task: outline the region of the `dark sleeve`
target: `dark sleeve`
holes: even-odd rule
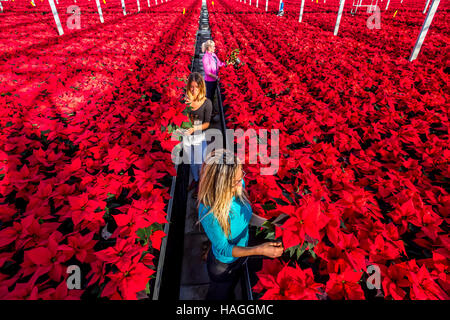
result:
[[[211,123],[212,105],[212,104],[211,100],[207,98],[205,103],[205,107],[203,123],[207,123],[205,122]]]

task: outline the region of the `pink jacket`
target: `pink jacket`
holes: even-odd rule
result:
[[[221,62],[215,53],[205,52],[205,53],[202,59],[204,71],[205,73],[205,78],[204,76],[205,81],[216,81],[216,79],[209,76],[208,74],[211,74],[218,75],[218,72],[219,68],[226,65],[225,63]],[[217,65],[214,58],[214,56],[217,60]]]

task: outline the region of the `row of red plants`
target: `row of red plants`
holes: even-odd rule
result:
[[[29,47],[31,42],[35,47],[44,46],[59,41],[59,36],[55,22],[48,0],[34,0],[35,6],[33,6],[29,0],[15,0],[14,2],[10,1],[2,3],[4,11],[1,15],[0,26],[4,32],[0,36],[0,51],[3,54],[13,54],[17,50],[23,50],[23,47]],[[81,31],[88,30],[91,32],[95,29],[100,32],[104,28],[115,28],[110,25],[115,25],[116,31],[120,32],[124,18],[142,13],[148,13],[152,12],[158,14],[165,12],[182,13],[182,10],[190,3],[183,5],[173,6],[169,3],[162,3],[158,0],[158,5],[155,5],[155,0],[150,0],[150,8],[146,0],[140,0],[140,6],[141,10],[138,14],[137,0],[124,0],[127,15],[124,17],[122,9],[121,0],[100,0],[103,15],[104,23],[101,23],[95,0],[60,0],[57,4],[55,0],[55,4],[62,27],[65,34],[69,34],[76,33],[77,40]],[[68,9],[72,6],[76,6],[80,9],[79,13],[80,29],[76,29],[71,23],[75,16],[73,12]],[[155,32],[160,33],[165,31],[157,27]],[[147,23],[151,23],[150,19]]]
[[[408,58],[418,36],[425,17],[422,12],[426,1],[404,0],[401,4],[400,0],[392,0],[386,12],[386,1],[378,3],[380,10],[380,29],[368,29],[366,20],[374,13],[368,13],[365,7],[359,8],[356,14],[352,14],[353,1],[346,0],[344,10],[339,29],[338,36],[351,37],[359,42],[367,43],[374,47],[378,48],[394,57],[394,54]],[[448,2],[441,2],[434,18],[420,54],[426,59],[435,61],[448,60],[448,49],[445,49],[450,40],[450,28],[446,18],[450,9]],[[329,0],[325,3],[321,0],[317,1],[306,0],[302,19],[302,23],[318,27],[325,31],[330,32],[330,37],[334,37],[332,33],[335,26],[339,4],[339,0]],[[280,19],[287,19],[294,23],[298,23],[301,0],[287,0],[284,6],[286,13],[284,17],[271,21],[275,30],[277,23]],[[256,3],[252,1],[252,6],[242,4],[238,10],[246,10],[243,12],[264,13],[265,7],[259,4],[259,9],[254,8]],[[274,14],[278,5],[279,1],[269,1],[269,9],[268,14]],[[368,5],[371,1],[363,1],[363,5]],[[236,8],[232,8],[227,12],[232,12]]]
[[[180,124],[187,117],[182,114],[185,106],[181,101],[192,57],[200,5],[200,0],[181,1],[175,0],[161,5],[161,11],[127,15],[59,37],[52,28],[36,25],[40,18],[34,15],[23,15],[20,23],[2,33],[2,37],[9,37],[13,45],[0,55],[0,227],[0,299],[76,299],[85,298],[128,299],[147,298],[151,281],[155,276],[166,217],[171,177],[176,174],[171,158],[172,143],[166,128],[172,123]],[[68,289],[66,281],[69,276],[67,270],[72,264],[81,268],[81,289]],[[94,12],[84,15],[93,20],[97,18]]]
[[[374,46],[363,39],[345,36],[333,37],[329,32],[311,24],[298,24],[287,18],[250,10],[248,5],[228,0],[215,4],[210,16],[210,22],[220,59],[233,49],[240,47],[243,64],[239,69],[225,68],[221,74],[227,125],[232,128],[253,129],[276,129],[280,130],[279,169],[274,175],[264,176],[260,174],[261,165],[246,165],[246,183],[254,212],[271,220],[284,215],[279,227],[268,221],[260,231],[269,239],[281,238],[286,251],[282,259],[264,260],[254,291],[263,299],[372,299],[376,297],[387,299],[448,299],[450,290],[448,220],[450,204],[449,189],[448,111],[445,103],[448,99],[448,72],[443,60],[426,60],[425,56],[410,64],[398,48],[387,54],[381,47],[386,35],[374,34],[374,41],[382,44]],[[369,290],[366,281],[371,273],[367,268],[372,265],[379,267],[381,286],[379,290]],[[395,33],[398,26],[385,25],[386,31]],[[234,10],[248,14],[231,15]]]

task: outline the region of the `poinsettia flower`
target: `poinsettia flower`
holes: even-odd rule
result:
[[[265,259],[263,262],[263,269],[257,273],[259,277],[259,281],[253,289],[257,292],[261,292],[262,290],[266,290],[261,299],[278,300],[283,300],[287,299],[294,300],[317,300],[320,293],[320,289],[325,286],[319,283],[315,283],[311,269],[302,270],[297,264],[294,269],[294,267],[283,265],[277,259],[271,260]]]
[[[150,224],[157,223],[163,224],[167,222],[165,209],[166,205],[160,198],[159,199],[155,193],[151,198],[138,200],[134,200],[127,214],[143,216]]]
[[[326,285],[326,291],[328,295],[331,299],[340,300],[342,299],[359,300],[365,299],[364,293],[359,282],[363,272],[355,271],[349,268],[338,274],[334,273],[330,274],[330,278]]]
[[[137,298],[136,293],[145,289],[150,277],[155,271],[138,262],[139,258],[138,255],[134,260],[123,264],[119,270],[119,271],[113,274],[108,274],[108,276],[111,280],[107,283],[102,292],[101,296],[103,297],[112,295],[119,290],[121,298],[128,300],[136,300]]]
[[[114,215],[114,219],[118,227],[113,234],[113,238],[119,235],[123,237],[130,236],[135,236],[138,229],[143,228],[149,227],[152,223],[146,219],[146,215],[133,212],[128,212],[125,214],[120,214]]]
[[[107,202],[103,201],[93,200],[89,199],[89,194],[84,193],[78,196],[69,196],[70,209],[72,214],[72,219],[75,225],[82,227],[88,227],[92,230],[97,230],[98,227],[105,224],[103,217],[104,213],[103,209],[105,208]]]
[[[358,271],[365,270],[366,266],[365,259],[367,252],[360,247],[360,243],[354,234],[347,234],[343,232],[339,234],[339,241],[337,246],[342,249],[344,255],[352,267],[354,269]]]
[[[401,264],[391,265],[387,268],[387,267],[383,265],[379,265],[381,273],[382,285],[385,296],[387,298],[391,297],[392,299],[399,300],[403,300],[406,295],[406,291],[403,289],[409,288],[411,284],[408,280],[407,276],[408,270],[407,266],[402,263]]]
[[[106,249],[96,252],[95,255],[102,261],[107,263],[116,264],[120,268],[122,264],[126,264],[133,260],[134,257],[141,254],[144,251],[142,247],[134,244],[134,240],[131,238],[126,239],[118,238],[115,246],[109,247]]]
[[[135,155],[126,148],[116,145],[114,147],[108,150],[108,155],[104,159],[104,165],[108,165],[109,169],[115,171],[113,172],[118,173],[122,171],[126,171],[130,166],[138,157]]]
[[[289,215],[290,217],[281,227],[276,229],[276,237],[281,236],[283,237],[283,244],[286,249],[296,245],[302,246],[306,235],[307,235],[317,240],[321,240],[320,230],[325,227],[327,223],[330,219],[324,214],[320,202],[308,198],[303,205],[301,205],[297,208],[293,206],[280,206],[279,211]]]
[[[415,272],[410,272],[409,277],[412,283],[412,289],[410,293],[411,299],[416,300],[438,300],[449,300],[449,295],[440,288],[432,278],[425,266],[422,266],[417,273]]]
[[[95,258],[94,254],[93,249],[96,244],[96,240],[93,240],[94,232],[90,232],[84,236],[78,233],[73,234],[67,236],[67,244],[59,245],[58,249],[64,251],[67,255],[66,257],[70,258],[75,255],[75,258],[82,263],[88,263],[92,262]]]
[[[55,281],[60,281],[65,272],[66,268],[63,264],[70,258],[70,256],[58,248],[58,244],[61,240],[62,236],[58,231],[50,236],[47,247],[39,247],[27,250],[24,255],[24,261],[21,265],[24,276],[25,276],[32,272],[36,274],[48,274],[51,279]]]
[[[33,215],[29,215],[20,220],[20,227],[15,224],[17,230],[21,227],[19,236],[16,240],[15,245],[16,250],[23,248],[24,249],[33,248],[46,245],[51,234],[55,232],[60,225],[60,223],[56,222],[41,222]]]
[[[75,289],[73,289],[69,290],[65,281],[64,281],[55,288],[49,288],[46,290],[42,290],[39,294],[39,298],[45,300],[80,300],[82,293],[83,295],[83,290]]]

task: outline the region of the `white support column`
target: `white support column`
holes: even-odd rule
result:
[[[122,7],[124,16],[126,15],[126,11],[125,4],[124,0],[121,0]]]
[[[280,0],[279,3],[279,10],[277,11],[280,11],[281,5],[282,0]]]
[[[148,6],[149,8],[150,6],[150,0],[147,0]]]
[[[387,11],[390,3],[390,0],[388,0],[385,8],[385,11]]]
[[[344,5],[345,4],[345,0],[340,0],[340,4],[338,14],[334,31],[334,33],[335,37],[338,33],[340,23],[342,16]]]
[[[256,0],[256,8],[258,8],[259,0]]]
[[[48,0],[50,6],[53,14],[54,18],[58,31],[59,35],[63,35],[64,33],[60,20],[58,14],[54,1],[55,0]]]
[[[360,7],[362,3],[362,0],[358,0],[357,2],[357,6],[356,6],[354,14],[356,14],[358,7]]]
[[[409,61],[412,61],[416,59],[419,53],[429,28],[436,12],[439,4],[441,0],[433,0],[433,1],[425,19],[414,47],[412,51],[410,56]]]
[[[268,0],[266,0],[266,4],[265,9],[266,13],[268,10]]]
[[[305,0],[302,0],[300,9],[299,20],[300,24],[302,22],[302,18],[304,10],[304,8]]]
[[[137,0],[138,13],[139,11],[140,13],[140,4],[139,0]]]
[[[104,21],[101,7],[100,2],[100,0],[96,0],[96,3],[100,19],[101,23],[104,23]]]
[[[427,10],[430,0],[427,0],[425,6],[424,11],[423,9],[423,14],[425,14]]]
[[[3,8],[0,0],[0,11],[3,12]]]

